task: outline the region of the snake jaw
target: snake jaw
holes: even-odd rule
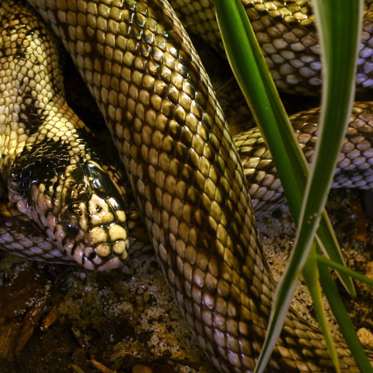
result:
[[[109,173],[96,161],[90,160],[81,165],[72,172],[70,181],[64,183],[65,187],[63,202],[63,210],[58,214],[59,234],[59,244],[64,252],[80,265],[89,270],[107,270],[120,267],[127,256],[127,251],[129,244],[128,234],[127,230],[126,202],[120,193],[116,184]]]
[[[98,263],[91,259],[91,254],[94,253],[94,249],[91,247],[87,247],[84,243],[80,243],[76,244],[71,241],[63,246],[64,252],[68,255],[77,263],[83,267],[88,270],[93,270],[97,268]]]
[[[70,242],[64,245],[63,250],[66,254],[70,256],[74,261],[84,268],[88,270],[92,270],[105,271],[120,268],[123,264],[123,258],[116,256],[109,256],[109,258],[106,258],[97,254],[97,247],[87,245],[84,241],[77,244]]]
[[[123,199],[120,195],[104,170],[97,162],[89,161],[73,173],[74,183],[64,183],[70,187],[64,192],[63,210],[58,214],[57,219],[59,229],[56,235],[61,250],[74,261],[88,270],[107,270],[120,267],[127,256],[127,251],[129,244],[125,208]],[[103,193],[103,184],[105,192]]]

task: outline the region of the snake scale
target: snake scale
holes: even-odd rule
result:
[[[152,244],[182,312],[192,328],[199,344],[219,372],[252,372],[263,341],[272,300],[273,282],[258,240],[249,189],[257,205],[280,198],[281,194],[272,160],[257,129],[236,136],[234,143],[208,77],[187,33],[167,0],[28,0],[51,27],[69,52],[104,116],[124,166]],[[129,192],[122,199],[123,188],[108,177],[108,168],[84,139],[84,126],[64,103],[61,78],[55,69],[57,62],[51,36],[27,8],[22,8],[17,0],[1,0],[0,78],[2,93],[0,105],[1,177],[0,181],[1,245],[12,251],[26,249],[23,254],[34,257],[76,261],[87,268],[103,270],[118,266],[125,257],[140,216]],[[320,333],[291,309],[267,371],[329,372],[333,369]],[[372,161],[372,111],[370,103],[356,103],[335,181],[336,186],[371,188],[373,178],[370,172]],[[300,11],[309,9],[305,1],[293,2],[284,10],[280,1],[271,1],[268,10],[261,0],[243,0],[258,27],[269,26],[270,14],[278,9],[283,18],[273,17],[277,30],[289,25],[309,33],[308,40],[315,35]],[[186,18],[186,25],[208,25],[213,13],[210,0],[171,2]],[[294,125],[310,159],[316,135],[317,109],[294,117]],[[337,342],[343,372],[357,372],[358,368],[342,341]],[[360,85],[369,86],[369,56],[359,65]],[[37,248],[29,238],[31,233],[20,223],[28,221],[39,232]],[[285,83],[295,82],[295,77],[285,78]],[[366,31],[365,40],[369,44],[371,35]],[[311,65],[317,70],[317,56]],[[18,242],[14,242],[10,232],[14,232]],[[361,53],[366,53],[367,46],[363,44]],[[317,78],[305,84],[317,84]],[[214,40],[211,32],[206,39]],[[83,166],[78,166],[83,154]],[[48,236],[43,242],[41,234]],[[56,155],[60,160],[53,164]]]

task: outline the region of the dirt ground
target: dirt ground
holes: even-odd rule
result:
[[[75,267],[65,267],[25,262],[13,257],[3,256],[0,262],[0,372],[27,372],[32,373],[51,372],[103,372],[143,373],[156,372],[209,372],[187,327],[175,304],[152,252],[148,251],[131,258],[126,268],[109,273],[87,273]],[[365,273],[369,270],[372,259],[372,225],[362,210],[357,193],[341,192],[334,195],[329,206],[347,257],[348,264]],[[277,277],[288,255],[294,232],[288,215],[282,210],[277,210],[265,216],[260,217],[259,226],[268,260]],[[373,331],[372,306],[372,296],[366,287],[359,285],[359,302],[350,300],[351,315],[358,327]],[[306,313],[312,309],[309,299],[302,293],[297,293],[298,312]]]

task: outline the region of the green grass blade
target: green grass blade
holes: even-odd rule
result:
[[[297,145],[295,137],[286,113],[272,79],[261,51],[240,0],[215,0],[217,18],[227,56],[235,76],[254,116],[269,146],[281,179],[284,179],[284,188],[289,189],[293,194],[289,202],[295,212],[299,215],[302,198],[308,171],[304,157]],[[298,161],[294,161],[293,154]],[[286,148],[286,143],[290,148]],[[301,177],[294,177],[296,175]]]
[[[339,244],[332,225],[328,216],[328,215],[325,209],[322,213],[321,219],[317,233],[317,242],[320,249],[335,262],[340,263],[342,267],[346,265],[340,249]],[[356,297],[356,290],[351,278],[347,275],[337,270],[337,274],[342,284],[351,297]],[[300,223],[297,221],[298,225]]]
[[[354,330],[354,327],[349,317],[344,304],[338,292],[335,282],[330,274],[326,264],[319,262],[318,264],[320,276],[320,281],[324,292],[327,298],[333,313],[340,327],[340,329],[354,358],[362,373],[372,373],[373,369],[365,352],[358,339]]]
[[[296,221],[299,219],[301,202],[307,179],[307,166],[304,158],[296,143],[289,121],[267,67],[246,14],[239,0],[215,0],[217,17],[227,55],[237,80],[259,125],[275,160],[277,169],[281,178],[291,211]],[[270,357],[273,348],[280,333],[282,322],[286,316],[287,308],[298,272],[282,281],[283,287],[283,292],[278,293],[275,304],[285,306],[275,309],[270,320],[272,333],[267,334],[265,344],[259,359],[258,371],[262,371]],[[328,220],[323,220],[322,224],[329,240],[334,246],[330,248],[327,242],[322,241],[322,245],[328,250],[334,250],[332,257],[337,261],[344,264],[338,245],[335,246],[334,233],[330,232],[331,226]],[[344,285],[352,292],[354,288],[351,280],[343,274]],[[318,238],[325,241],[325,235]]]
[[[314,245],[304,267],[303,273],[303,277],[311,295],[316,316],[320,329],[323,334],[326,345],[334,366],[337,373],[340,373],[340,366],[337,352],[336,348],[331,331],[329,322],[328,322],[323,304],[321,288],[319,280],[318,260],[318,256],[316,253],[316,249]]]
[[[268,330],[277,330],[284,311],[288,309],[295,286],[294,281],[302,269],[310,252],[326,201],[331,183],[337,158],[343,139],[351,110],[354,93],[357,55],[362,17],[363,1],[353,0],[314,0],[313,2],[319,27],[324,71],[323,97],[321,111],[320,134],[315,153],[315,158],[310,177],[308,181],[298,226],[295,244],[289,263],[277,289],[276,302],[276,308],[272,309]],[[260,354],[258,366],[262,362],[265,351]],[[338,9],[338,17],[336,17],[335,9]],[[267,348],[267,336],[264,346]]]
[[[368,285],[369,286],[373,287],[373,279],[371,279],[364,275],[358,272],[352,270],[348,267],[339,264],[329,259],[324,256],[319,255],[318,254],[317,259],[318,262],[328,266],[329,267],[344,273],[357,280]]]
[[[302,199],[304,194],[308,172],[308,166],[303,154],[296,141],[293,130],[279,96],[259,46],[256,40],[255,35],[240,0],[215,0],[217,18],[226,52],[234,74],[268,145],[275,162],[291,212],[297,223],[300,215]],[[319,238],[323,249],[334,261],[345,264],[331,224],[325,211],[320,225]],[[347,291],[353,296],[356,294],[352,280],[343,274],[340,278]]]
[[[302,208],[296,242],[296,249],[292,258],[293,264],[298,263],[293,271],[299,271],[306,259],[319,223],[320,215],[323,210],[331,183],[338,155],[346,130],[354,96],[357,53],[358,49],[362,17],[363,1],[355,0],[313,0],[316,17],[320,26],[321,44],[323,54],[324,78],[320,124],[320,135],[316,148],[314,161],[310,179],[308,180],[305,198]],[[338,7],[338,17],[335,17],[335,11]]]

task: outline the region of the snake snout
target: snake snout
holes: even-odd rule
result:
[[[116,184],[99,164],[93,161],[88,161],[72,174],[77,184],[70,184],[71,191],[66,194],[63,208],[59,216],[59,229],[57,237],[62,246],[62,250],[76,262],[87,269],[94,270],[107,270],[120,267],[128,255],[127,250],[129,245],[124,198],[117,189]]]
[[[100,220],[95,213],[91,209],[87,209],[85,204],[81,202],[78,210],[66,209],[61,215],[55,231],[57,241],[60,243],[62,251],[74,261],[83,267],[89,270],[107,270],[117,268],[121,266],[123,261],[127,256],[127,232],[125,228],[116,221],[111,213],[107,211],[104,220]],[[97,196],[93,195],[88,202],[88,206],[96,200]],[[107,214],[111,214],[110,220]],[[101,206],[104,202],[100,200]],[[93,225],[99,223],[99,225]]]

